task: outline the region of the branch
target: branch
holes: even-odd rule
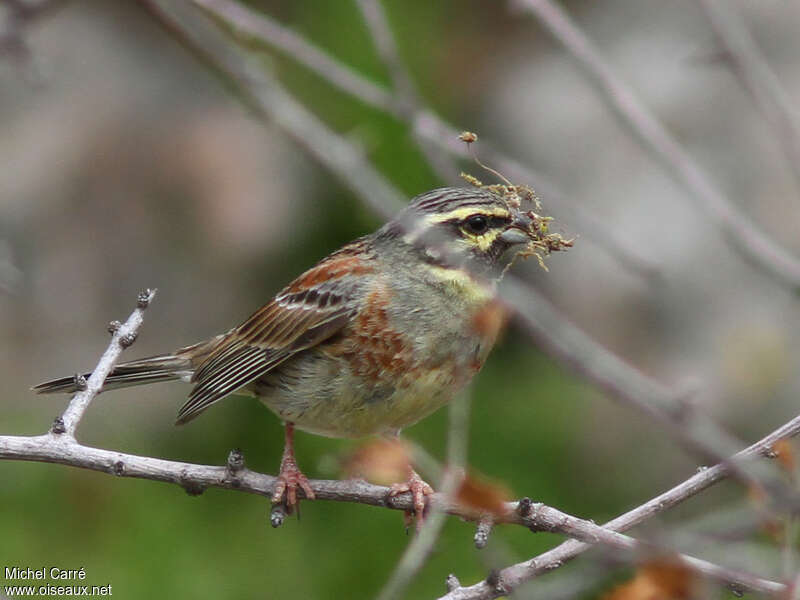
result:
[[[763,114],[782,146],[796,184],[800,187],[800,126],[793,102],[781,84],[779,79],[764,58],[754,40],[729,2],[719,2],[719,0],[700,0],[700,4],[714,32],[725,52],[726,61]]]
[[[515,5],[536,16],[549,31],[578,61],[603,95],[606,102],[635,135],[636,139],[691,193],[700,201],[717,226],[736,249],[746,258],[777,278],[782,283],[795,290],[800,289],[800,260],[756,227],[751,218],[745,215],[722,193],[714,185],[698,164],[667,130],[654,114],[636,95],[631,87],[626,84],[607,61],[603,59],[598,49],[574,23],[562,8],[550,0],[514,0]]]
[[[396,110],[403,111],[414,110],[419,106],[417,90],[409,73],[399,55],[395,39],[391,32],[388,20],[379,0],[356,0],[357,5],[361,12],[379,55],[389,70],[394,90],[399,98],[399,103],[395,104]]]
[[[58,434],[62,433],[70,439],[74,439],[76,428],[92,401],[102,389],[105,380],[112,370],[123,350],[133,344],[138,334],[138,330],[143,322],[143,313],[155,296],[156,290],[149,289],[139,294],[137,301],[137,307],[123,325],[114,320],[109,326],[109,330],[112,334],[112,340],[88,380],[84,380],[83,375],[76,375],[76,382],[80,391],[75,394],[62,416],[56,419],[53,428],[53,433]]]
[[[379,55],[389,71],[395,96],[394,107],[397,116],[401,116],[406,120],[413,120],[414,115],[428,111],[421,99],[408,69],[401,58],[385,12],[381,0],[357,0],[356,4],[360,10]],[[461,181],[459,175],[460,171],[451,157],[436,150],[431,142],[414,132],[414,138],[427,161],[442,181],[447,182]]]
[[[120,476],[154,480],[178,484],[193,496],[213,487],[235,490],[270,497],[276,481],[275,477],[246,469],[239,463],[237,467],[200,465],[145,457],[84,446],[69,437],[51,433],[34,437],[0,436],[0,458],[64,464]],[[506,503],[506,514],[498,522],[521,525],[535,531],[546,531],[564,534],[590,545],[599,543],[614,549],[635,552],[650,550],[650,545],[616,532],[609,527],[601,527],[548,506],[524,500],[517,503]],[[390,488],[374,485],[358,480],[333,481],[329,480],[310,480],[316,499],[357,503],[405,511],[413,509],[411,495],[407,493],[393,497],[388,496]],[[692,568],[713,580],[767,593],[778,593],[786,590],[783,584],[730,569],[687,555],[680,555],[680,559]],[[521,568],[534,570],[541,567],[537,558],[502,570],[490,596],[486,594],[485,583],[451,592],[446,598],[493,598],[508,592],[534,575],[516,572]],[[475,514],[448,500],[443,493],[436,493],[429,500],[437,510],[469,520],[476,520]],[[712,477],[702,473],[695,477],[709,477],[703,484],[692,484],[682,500],[721,479],[725,474],[724,470]],[[650,516],[664,509],[659,507],[650,511]],[[800,417],[793,427],[800,430]]]

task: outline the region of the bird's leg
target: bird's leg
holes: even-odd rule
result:
[[[315,495],[305,475],[298,469],[294,453],[294,424],[288,421],[285,425],[285,444],[279,472],[274,492],[271,499],[273,504],[277,504],[283,501],[284,495],[286,496],[286,503],[289,513],[297,504],[297,487],[301,488],[307,499],[314,499]]]
[[[422,525],[424,518],[424,512],[426,504],[426,497],[434,494],[433,488],[421,478],[417,472],[409,465],[408,468],[409,474],[409,478],[406,482],[392,484],[389,495],[391,497],[407,492],[411,492],[414,509],[414,514],[416,517],[416,528],[418,532]],[[406,513],[407,523],[411,515]]]

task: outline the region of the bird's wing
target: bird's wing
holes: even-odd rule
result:
[[[215,402],[262,376],[298,352],[315,346],[341,330],[356,314],[360,297],[358,292],[364,285],[364,276],[373,270],[369,256],[364,250],[364,241],[360,240],[343,248],[297,278],[271,301],[222,338],[217,345],[197,367],[193,377],[195,386],[177,415],[177,423],[184,423],[194,418]]]

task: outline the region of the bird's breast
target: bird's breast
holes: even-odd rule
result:
[[[501,306],[493,296],[449,286],[443,289],[406,281],[402,285],[384,280],[369,287],[357,315],[340,333],[313,349],[300,353],[263,379],[257,395],[282,417],[311,432],[336,437],[357,437],[400,430],[427,416],[448,402],[479,370],[495,341],[504,319]]]

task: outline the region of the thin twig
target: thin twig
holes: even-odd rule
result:
[[[381,0],[357,0],[357,3],[379,55],[389,71],[395,96],[394,108],[397,116],[402,116],[406,120],[413,120],[414,115],[427,110],[421,99],[410,72],[401,58],[384,9]],[[451,156],[437,151],[431,141],[415,134],[414,136],[427,161],[442,181],[451,183],[459,179],[459,170]]]
[[[356,3],[360,10],[370,33],[379,55],[389,71],[395,93],[399,99],[401,104],[399,110],[413,111],[418,105],[418,93],[409,72],[400,57],[395,39],[392,33],[385,13],[379,0],[357,0]]]
[[[782,551],[783,569],[783,575],[786,580],[790,580],[796,573],[795,562],[795,547],[797,536],[797,519],[795,515],[790,513],[785,517],[783,531]]]
[[[730,65],[733,71],[763,114],[781,144],[789,166],[800,191],[800,125],[794,103],[765,59],[751,35],[729,1],[700,0],[700,4],[725,53],[725,63]]]
[[[594,44],[559,5],[550,0],[513,0],[514,4],[538,18],[551,33],[578,61],[603,95],[606,102],[635,135],[636,139],[702,204],[717,226],[744,257],[762,268],[792,289],[800,289],[800,260],[755,226],[752,218],[745,215],[715,186],[693,157],[681,146],[652,112],[604,58]]]
[[[77,392],[60,418],[60,423],[56,431],[74,439],[76,428],[93,399],[99,394],[107,377],[112,370],[121,353],[135,341],[138,330],[142,324],[144,311],[155,296],[156,290],[148,289],[139,295],[137,307],[124,324],[112,323],[112,340],[91,375],[85,383],[85,387]]]
[[[726,462],[698,471],[695,475],[667,491],[602,525],[603,529],[615,531],[626,531],[658,514],[679,504],[730,476],[729,466],[731,461]],[[501,571],[503,578],[513,589],[534,578],[553,571],[592,547],[590,544],[571,540],[533,558],[511,566]],[[748,461],[766,456],[773,456],[771,450],[774,444],[780,440],[793,437],[800,433],[800,415],[740,452],[733,457],[737,462]],[[461,588],[456,592],[444,596],[439,600],[483,600],[499,597],[484,581],[472,586]]]
[[[0,436],[0,459],[23,460],[64,464],[120,476],[147,479],[177,484],[194,496],[211,487],[230,489],[270,497],[277,478],[243,468],[233,473],[227,465],[217,466],[199,465],[139,456],[84,446],[69,437],[48,433],[36,437]],[[589,544],[600,543],[620,550],[635,551],[647,549],[648,545],[618,533],[612,527],[602,527],[542,504],[532,504],[530,514],[520,514],[517,503],[507,503],[505,518],[500,522],[517,524],[529,528],[565,534]],[[327,480],[310,480],[316,499],[358,503],[407,511],[413,507],[413,500],[408,493],[389,498],[390,488],[370,484],[360,480],[331,481]],[[757,591],[776,593],[785,589],[784,585],[685,555],[679,556],[692,567],[710,578],[725,583],[732,583]],[[444,512],[474,521],[475,515],[448,501],[442,492],[429,497],[430,502]],[[499,572],[505,590],[513,589],[531,576],[521,578],[515,571],[519,564]],[[526,561],[523,566],[528,569],[539,562]],[[459,596],[450,598],[493,597],[497,596]],[[460,588],[459,593],[472,588]]]

